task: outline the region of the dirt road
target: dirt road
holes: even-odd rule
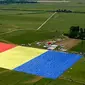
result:
[[[62,45],[66,48],[64,49],[68,49],[68,50],[75,46],[82,41],[78,40],[79,39],[73,39],[69,38],[65,40],[57,43],[57,45]]]

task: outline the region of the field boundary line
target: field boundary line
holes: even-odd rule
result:
[[[16,29],[14,30],[2,33],[0,35],[8,34],[14,32],[21,30],[28,30],[26,29]]]
[[[67,81],[74,82],[80,84],[85,84],[85,82],[76,80],[74,80],[70,78],[64,77],[59,78]]]
[[[6,33],[1,33],[0,35],[8,34],[12,32],[17,31],[18,30],[11,30],[13,31],[4,32]]]
[[[3,70],[5,71],[1,71],[0,74],[7,72],[10,72],[12,70]]]
[[[47,20],[46,18],[46,21],[37,28],[37,30],[41,29],[53,16],[58,12],[54,12]]]
[[[13,43],[4,39],[0,39],[0,42],[10,43],[13,44]]]

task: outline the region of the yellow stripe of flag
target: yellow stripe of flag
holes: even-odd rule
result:
[[[14,48],[9,50],[2,53],[0,53],[0,67],[12,70],[13,69],[27,62],[40,55],[41,54],[42,54],[48,50],[46,50],[40,49],[28,47],[26,47],[18,46]]]

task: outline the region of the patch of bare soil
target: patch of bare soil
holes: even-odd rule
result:
[[[69,38],[65,40],[57,43],[57,45],[62,45],[66,48],[64,49],[68,49],[68,50],[77,45],[77,44],[81,42],[81,40],[77,39],[73,39]]]
[[[40,77],[38,76],[36,77],[32,80],[29,81],[29,80],[23,83],[34,83],[38,81],[44,77]]]

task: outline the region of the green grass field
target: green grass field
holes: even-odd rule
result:
[[[55,10],[61,8],[59,9],[63,9],[63,8],[72,10],[77,11],[85,11],[85,1],[83,0],[82,0],[82,4],[79,4],[80,0],[70,0],[73,2],[67,3],[48,3],[28,4],[18,4],[0,5],[0,41],[6,40],[7,41],[18,44],[24,44],[31,43],[35,41],[41,41],[49,39],[52,39],[54,35],[56,38],[58,37],[64,32],[68,32],[69,28],[73,25],[78,25],[85,28],[85,18],[84,20],[85,14],[76,14],[56,13],[41,29],[37,31],[37,29],[46,19],[52,15],[53,14],[45,11],[50,10]],[[73,79],[74,81],[72,82],[68,80],[61,79],[57,79],[55,80],[43,78],[36,82],[31,82],[30,84],[30,81],[32,81],[37,78],[35,77],[37,76],[33,75],[11,71],[1,68],[0,69],[0,85],[83,85],[82,83],[78,83],[80,82],[84,82],[85,84],[85,68],[84,70],[85,62],[83,57],[81,60],[72,67],[72,69],[68,69],[62,76],[64,77]],[[73,48],[72,49],[72,50],[81,51],[81,44],[79,44],[79,45]],[[84,43],[84,47],[85,47],[85,42]],[[85,51],[85,48],[84,49],[83,47],[84,51]],[[57,29],[57,33],[56,31]],[[79,81],[77,82],[75,81]],[[28,83],[25,83],[26,82]]]
[[[85,52],[85,41],[84,39],[82,43],[82,40],[81,43],[80,43],[76,46],[71,49],[73,51],[81,52]]]
[[[85,23],[84,25],[85,19],[82,17],[85,17],[85,14],[71,14],[61,13],[57,13],[41,28],[39,28],[41,29],[37,31],[38,27],[42,25],[42,22],[43,24],[46,20],[47,19],[53,14],[51,13],[46,13],[48,12],[42,13],[37,12],[36,14],[34,13],[35,14],[31,13],[31,15],[28,11],[28,14],[22,11],[18,12],[20,11],[11,12],[13,11],[4,12],[6,11],[1,11],[0,14],[0,40],[4,39],[11,42],[18,44],[25,43],[23,44],[27,43],[31,43],[38,40],[44,40],[48,38],[49,39],[53,38],[52,37],[52,36],[56,36],[56,37],[60,35],[62,33],[68,32],[68,31],[71,26],[75,26],[79,25],[81,27],[85,27]],[[56,34],[56,30],[58,31]],[[32,37],[36,36],[35,37],[35,38]],[[16,41],[14,40],[17,39]],[[38,36],[40,37],[37,37]]]
[[[32,43],[36,41],[42,41],[48,39],[54,38],[55,35],[56,39],[58,37],[60,33],[58,32],[48,32],[38,31],[38,32],[30,30],[31,31],[25,30],[19,30],[21,31],[16,31],[12,33],[7,35],[8,34],[3,34],[5,35],[1,37],[2,41],[3,39],[9,41],[13,43],[21,45],[19,44],[25,44]]]

